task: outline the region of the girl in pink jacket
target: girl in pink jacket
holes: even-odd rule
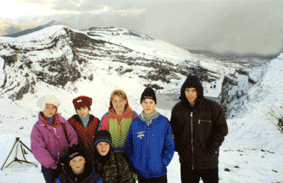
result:
[[[41,112],[38,115],[38,121],[34,125],[31,134],[31,149],[34,156],[40,163],[42,166],[42,171],[44,178],[47,183],[53,183],[59,175],[60,173],[59,163],[60,159],[66,156],[69,148],[73,145],[78,143],[77,135],[75,131],[69,124],[61,115],[57,113],[60,102],[55,96],[51,95],[46,95],[39,99],[38,104]]]

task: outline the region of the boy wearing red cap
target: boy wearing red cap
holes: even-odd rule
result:
[[[89,113],[91,109],[92,102],[92,98],[85,96],[80,96],[74,99],[73,100],[73,104],[77,113],[70,118],[69,117],[68,121],[73,128],[74,128],[78,135],[78,143],[83,146],[85,147],[85,151],[92,156],[93,153],[95,148],[94,145],[94,137],[97,130],[100,122],[99,119]]]

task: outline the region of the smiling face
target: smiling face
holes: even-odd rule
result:
[[[185,89],[185,93],[186,97],[191,105],[194,106],[195,103],[197,98],[197,90],[193,87],[189,88],[187,88]]]
[[[83,118],[87,117],[87,115],[88,115],[90,110],[89,109],[89,108],[85,106],[83,107],[77,108],[76,110],[78,115]]]
[[[143,108],[144,113],[146,114],[150,114],[154,112],[155,111],[155,107],[156,105],[153,99],[149,99],[147,98],[143,100],[141,104]]]
[[[101,156],[106,156],[108,153],[110,149],[110,147],[109,143],[105,142],[99,142],[96,147],[98,152]]]
[[[82,171],[86,162],[84,157],[82,156],[78,156],[76,157],[71,160],[70,160],[69,164],[74,172],[78,173]]]
[[[43,115],[48,118],[52,118],[56,113],[57,111],[57,107],[55,105],[51,104],[46,104],[45,109],[43,112]]]
[[[113,99],[112,100],[112,105],[115,111],[115,112],[118,116],[122,115],[123,111],[124,112],[127,101],[127,100],[124,99],[117,95],[114,95]]]

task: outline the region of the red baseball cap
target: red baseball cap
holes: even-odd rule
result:
[[[92,98],[85,96],[80,96],[74,99],[73,100],[73,104],[75,108],[76,109],[81,107],[85,107],[85,106],[89,108],[89,110],[91,110],[90,106],[92,105]]]

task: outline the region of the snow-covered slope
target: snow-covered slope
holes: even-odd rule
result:
[[[117,28],[92,28],[82,31],[76,31],[63,26],[54,26],[17,38],[0,38],[0,132],[0,166],[2,166],[14,137],[19,136],[29,147],[30,143],[29,137],[33,124],[37,121],[38,109],[36,103],[39,97],[46,94],[54,94],[61,100],[59,111],[66,119],[75,113],[72,103],[72,99],[80,95],[86,95],[93,98],[93,104],[91,113],[100,118],[107,110],[109,103],[109,96],[113,89],[121,88],[127,93],[131,107],[139,113],[141,109],[139,102],[141,93],[147,85],[154,86],[159,93],[173,92],[178,93],[187,74],[195,73],[200,77],[204,87],[206,95],[218,97],[220,93],[220,99],[227,112],[229,133],[221,149],[219,170],[220,176],[220,182],[226,183],[251,182],[283,182],[282,161],[283,149],[282,134],[278,129],[278,120],[283,117],[283,84],[281,80],[283,73],[282,54],[277,58],[265,64],[249,69],[239,64],[232,64],[210,59],[201,59],[184,50],[159,40],[123,29]],[[13,168],[8,168],[0,172],[0,182],[44,182],[39,167],[24,164]],[[176,153],[168,168],[168,178],[170,183],[180,182],[178,156]],[[158,109],[161,113],[170,118],[171,109]],[[29,159],[39,165],[32,156],[28,156]]]
[[[229,120],[229,133],[223,147],[220,161],[222,161],[222,169],[227,168],[227,172],[222,173],[228,175],[223,180],[223,182],[283,182],[283,176],[282,166],[283,162],[283,134],[278,128],[279,119],[283,119],[283,85],[282,81],[283,75],[283,53],[277,58],[259,67],[254,68],[249,74],[253,78],[256,83],[251,87],[241,88],[242,90],[246,90],[245,96],[239,97],[242,105],[237,112],[234,112],[234,117]],[[248,83],[246,78],[241,81]]]

